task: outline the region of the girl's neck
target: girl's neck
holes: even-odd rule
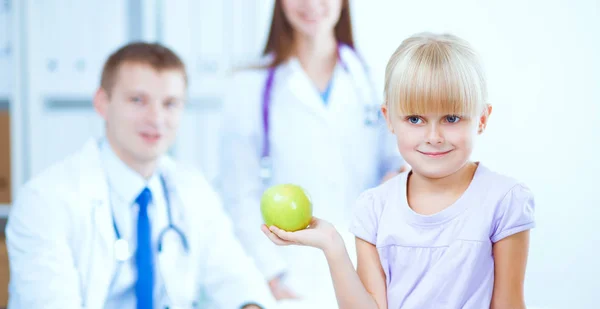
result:
[[[338,59],[338,48],[334,33],[330,33],[312,37],[308,37],[296,34],[295,39],[294,51],[302,67],[309,77],[316,85],[319,90],[324,90],[330,79]]]
[[[410,177],[408,182],[409,186],[409,194],[438,194],[442,192],[450,194],[455,194],[464,192],[469,186],[478,166],[478,163],[472,162],[468,162],[456,172],[443,178],[432,178],[416,173],[411,172]]]

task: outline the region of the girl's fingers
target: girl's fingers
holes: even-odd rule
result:
[[[272,232],[279,237],[279,238],[289,242],[296,242],[297,240],[294,234],[295,233],[285,231],[285,230],[280,229],[275,226],[271,226],[270,229],[271,233]]]
[[[266,236],[274,243],[277,245],[284,246],[292,244],[292,243],[281,238],[276,234],[272,232],[264,225],[261,228],[261,229]]]
[[[268,236],[271,241],[277,245],[281,246],[285,246],[290,244],[290,243],[283,240],[276,235],[272,233],[270,233],[269,236]]]

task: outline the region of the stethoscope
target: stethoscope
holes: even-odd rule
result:
[[[159,234],[157,248],[159,253],[162,252],[163,239],[167,232],[171,231],[177,234],[186,253],[190,252],[186,236],[180,228],[173,224],[171,204],[169,193],[165,179],[161,174],[160,180],[164,194],[166,204],[168,220],[168,224]],[[128,241],[123,238],[116,223],[115,215],[111,206],[112,217],[114,232],[115,230],[116,240],[114,246],[115,257],[118,262],[124,262],[131,258],[133,254]]]
[[[260,162],[260,178],[264,181],[268,181],[272,174],[272,163],[270,155],[271,148],[269,135],[270,129],[269,116],[271,101],[271,96],[276,67],[269,67],[267,76],[264,88],[263,87],[262,108],[263,145]],[[370,88],[372,100],[365,99],[364,114],[365,115],[364,122],[365,126],[374,127],[381,123],[382,117],[380,110],[380,105],[376,104],[377,101],[374,87],[371,82]],[[344,44],[338,44],[338,60],[346,72],[350,72],[348,65],[341,57],[340,49]],[[365,71],[367,78],[369,73],[366,64],[360,56],[355,52],[361,63]],[[362,93],[358,84],[354,78],[351,78],[355,88],[359,95]]]
[[[172,212],[172,206],[169,192],[166,181],[163,175],[160,175],[160,180],[165,200],[168,219],[168,225],[159,232],[157,248],[159,255],[163,249],[163,239],[168,232],[173,232],[178,236],[185,254],[189,254],[189,246],[187,238],[182,230],[173,223]],[[123,238],[121,233],[117,225],[111,200],[110,204],[113,226],[115,232],[116,238],[114,245],[114,253],[117,264],[117,269],[109,286],[109,290],[114,286],[115,282],[119,275],[123,263],[129,260],[133,255],[133,251],[127,240]],[[159,298],[168,300],[167,303],[172,302],[166,281],[162,287],[162,294],[165,298]],[[172,303],[170,306],[165,305],[165,308],[173,307]],[[191,305],[195,308],[196,304]]]

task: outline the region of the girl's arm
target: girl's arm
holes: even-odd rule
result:
[[[524,300],[524,281],[529,245],[529,231],[524,231],[502,239],[493,245],[493,252],[495,263],[495,275],[491,309],[525,309],[526,307]]]
[[[381,264],[376,246],[359,238],[356,238],[357,262],[357,269],[358,275],[367,291],[374,299],[377,304],[379,309],[387,309],[387,298],[386,277]]]
[[[309,228],[295,232],[286,232],[273,226],[269,229],[263,224],[262,230],[274,243],[281,246],[290,245],[304,245],[319,248],[324,252],[328,262],[338,304],[340,309],[387,309],[385,277],[379,261],[379,257],[375,246],[357,238],[358,266],[358,275],[354,268],[341,237],[332,225],[326,221],[314,218]]]

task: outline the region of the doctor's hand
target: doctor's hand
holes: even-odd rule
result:
[[[275,278],[270,280],[268,283],[271,292],[276,300],[293,299],[299,299],[299,297],[289,288],[281,281],[279,277],[275,277]]]
[[[298,245],[314,247],[320,249],[326,253],[344,248],[344,243],[341,236],[332,224],[324,220],[314,217],[313,218],[308,228],[294,232],[288,232],[280,229],[274,226],[268,227],[264,224],[262,225],[261,229],[270,240],[278,246]]]

